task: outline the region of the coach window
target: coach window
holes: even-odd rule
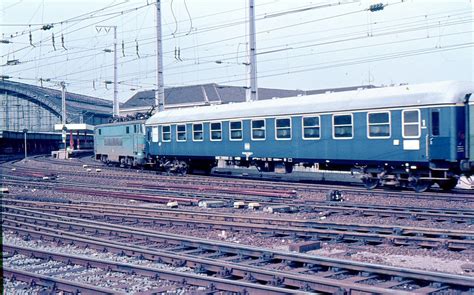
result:
[[[167,142],[171,141],[171,126],[169,125],[166,125],[162,126],[162,138],[163,142]]]
[[[129,126],[126,126],[126,134],[129,134]]]
[[[134,125],[134,133],[137,133],[137,125]]]
[[[353,138],[353,129],[352,118],[352,114],[347,114],[349,115],[333,115],[333,137],[336,139],[349,139]]]
[[[266,136],[265,121],[264,119],[260,120],[252,120],[251,122],[252,130],[252,134],[251,136],[252,140],[265,140]]]
[[[152,142],[158,142],[159,140],[158,126],[154,126],[153,128],[152,126]]]
[[[433,111],[431,114],[431,123],[432,135],[435,136],[439,136],[440,134],[440,112],[438,111]]]
[[[303,139],[319,139],[320,137],[320,117],[318,116],[312,116],[310,117],[304,117],[302,118],[303,132]]]
[[[176,133],[177,141],[179,142],[183,142],[187,140],[186,133],[186,125],[184,124],[182,125],[177,125],[176,128]]]
[[[242,140],[243,136],[242,135],[242,121],[235,121],[229,123],[229,129],[230,135],[229,137],[231,141],[234,140],[234,141],[238,140]]]
[[[193,141],[203,141],[203,124],[201,123],[197,124],[193,124]]]
[[[418,110],[406,110],[402,111],[402,129],[403,137],[406,138],[419,138],[421,133],[420,126],[420,111]]]
[[[211,141],[221,141],[222,139],[222,126],[221,122],[213,122],[215,123],[210,123],[210,137]]]
[[[377,113],[367,113],[368,129],[368,138],[390,138],[390,112],[381,112]]]
[[[98,134],[101,135],[102,134],[101,129],[98,129]]]
[[[275,119],[275,131],[276,139],[279,140],[290,140],[291,138],[291,119],[289,118],[278,118],[280,119]]]

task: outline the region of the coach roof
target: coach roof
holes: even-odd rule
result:
[[[411,85],[394,86],[350,91],[283,98],[269,100],[199,107],[167,110],[155,114],[147,120],[146,125],[222,120],[274,116],[280,116],[317,113],[356,111],[385,108],[414,107],[433,105],[449,105],[463,103],[466,95],[474,92],[474,82],[443,81],[439,82]]]

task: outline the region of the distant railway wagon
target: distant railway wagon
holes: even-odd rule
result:
[[[94,150],[96,160],[100,160],[105,163],[112,162],[119,163],[130,167],[145,164],[146,156],[146,146],[144,132],[144,126],[145,120],[138,120],[136,121],[120,122],[100,125],[96,126],[94,133]]]
[[[290,173],[295,164],[308,166],[316,164],[325,169],[344,170],[356,170],[361,173],[363,182],[368,189],[381,185],[409,186],[421,192],[437,182],[442,188],[451,189],[456,185],[458,176],[462,173],[470,174],[473,167],[474,151],[471,147],[474,143],[474,104],[468,102],[474,87],[471,83],[449,82],[409,85],[276,99],[270,100],[182,109],[167,110],[157,113],[145,122],[149,159],[157,163],[171,162],[180,167],[206,166],[213,167],[219,159],[235,165],[255,165],[264,171],[272,171],[277,167],[283,167]]]

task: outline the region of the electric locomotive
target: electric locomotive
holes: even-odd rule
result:
[[[137,120],[121,122],[117,122],[95,126],[94,137],[94,151],[96,160],[99,160],[105,163],[116,163],[123,166],[132,167],[143,165],[146,163],[146,149],[144,119],[140,120]]]

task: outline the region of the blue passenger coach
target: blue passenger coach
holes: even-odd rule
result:
[[[448,81],[425,84],[387,87],[240,103],[181,109],[172,109],[157,113],[146,121],[146,138],[149,160],[157,164],[170,163],[182,169],[197,167],[211,168],[220,160],[231,164],[245,166],[254,165],[263,171],[272,171],[277,167],[285,168],[287,172],[291,172],[295,164],[306,166],[318,164],[321,169],[356,170],[361,173],[364,184],[369,189],[381,185],[408,186],[422,192],[435,183],[446,189],[451,189],[456,185],[458,176],[462,173],[469,174],[473,170],[472,159],[474,152],[470,146],[474,143],[473,106],[468,104],[474,85],[470,83]]]
[[[105,163],[113,162],[130,167],[145,164],[146,158],[146,149],[144,125],[145,120],[137,120],[133,121],[119,122],[107,124],[99,125],[95,127],[94,144],[94,149],[96,160],[100,160]]]

